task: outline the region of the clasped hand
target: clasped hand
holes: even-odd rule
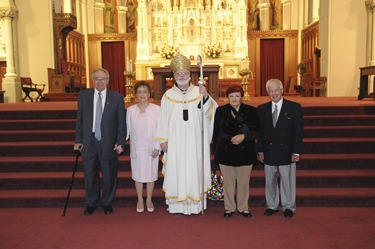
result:
[[[113,150],[116,150],[117,154],[121,154],[124,150],[121,145],[118,145],[116,144]]]
[[[231,140],[232,144],[237,145],[241,144],[245,138],[245,135],[243,134],[239,134],[234,136],[231,138]]]

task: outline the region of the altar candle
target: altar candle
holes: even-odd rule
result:
[[[130,68],[129,67],[129,57],[126,57],[126,70],[128,73]]]
[[[129,64],[130,70],[128,71],[132,72],[132,61],[131,59]]]

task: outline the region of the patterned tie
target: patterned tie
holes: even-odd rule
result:
[[[278,115],[278,109],[276,104],[275,107],[275,108],[272,114],[273,127],[274,126],[275,128],[276,124]]]
[[[99,94],[97,101],[96,108],[95,125],[95,136],[98,141],[102,140],[101,139],[101,130],[102,112],[102,101],[101,94],[99,91],[98,95]]]

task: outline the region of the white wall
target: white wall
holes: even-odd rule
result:
[[[322,62],[321,75],[328,76],[328,96],[358,96],[359,90],[358,91],[359,84],[360,72],[359,67],[366,66],[366,27],[367,19],[366,14],[365,1],[351,0],[320,0],[320,16],[319,39],[319,43],[322,49]]]
[[[26,76],[30,76],[35,83],[46,84],[45,94],[48,92],[48,79],[47,68],[54,68],[54,59],[53,55],[54,47],[53,41],[52,6],[52,0],[36,0],[30,1],[20,0],[16,0],[15,3],[18,10],[18,46],[14,49],[18,48],[19,64],[19,72],[16,73],[21,77]]]

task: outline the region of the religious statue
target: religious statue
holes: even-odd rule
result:
[[[273,30],[280,30],[282,27],[281,22],[282,24],[281,17],[281,4],[280,0],[272,0],[270,1],[271,11],[271,25],[270,29]]]
[[[127,18],[127,32],[135,32],[136,26],[136,5],[133,0],[129,0],[128,3],[128,7],[127,5],[128,10],[126,18]]]
[[[111,0],[107,0],[105,3],[105,33],[115,33],[117,32],[114,26],[114,22],[115,6],[113,5]]]
[[[250,13],[249,24],[249,28],[252,30],[258,30],[260,29],[259,22],[259,15],[258,0],[251,0],[253,1],[249,1],[250,5]]]

